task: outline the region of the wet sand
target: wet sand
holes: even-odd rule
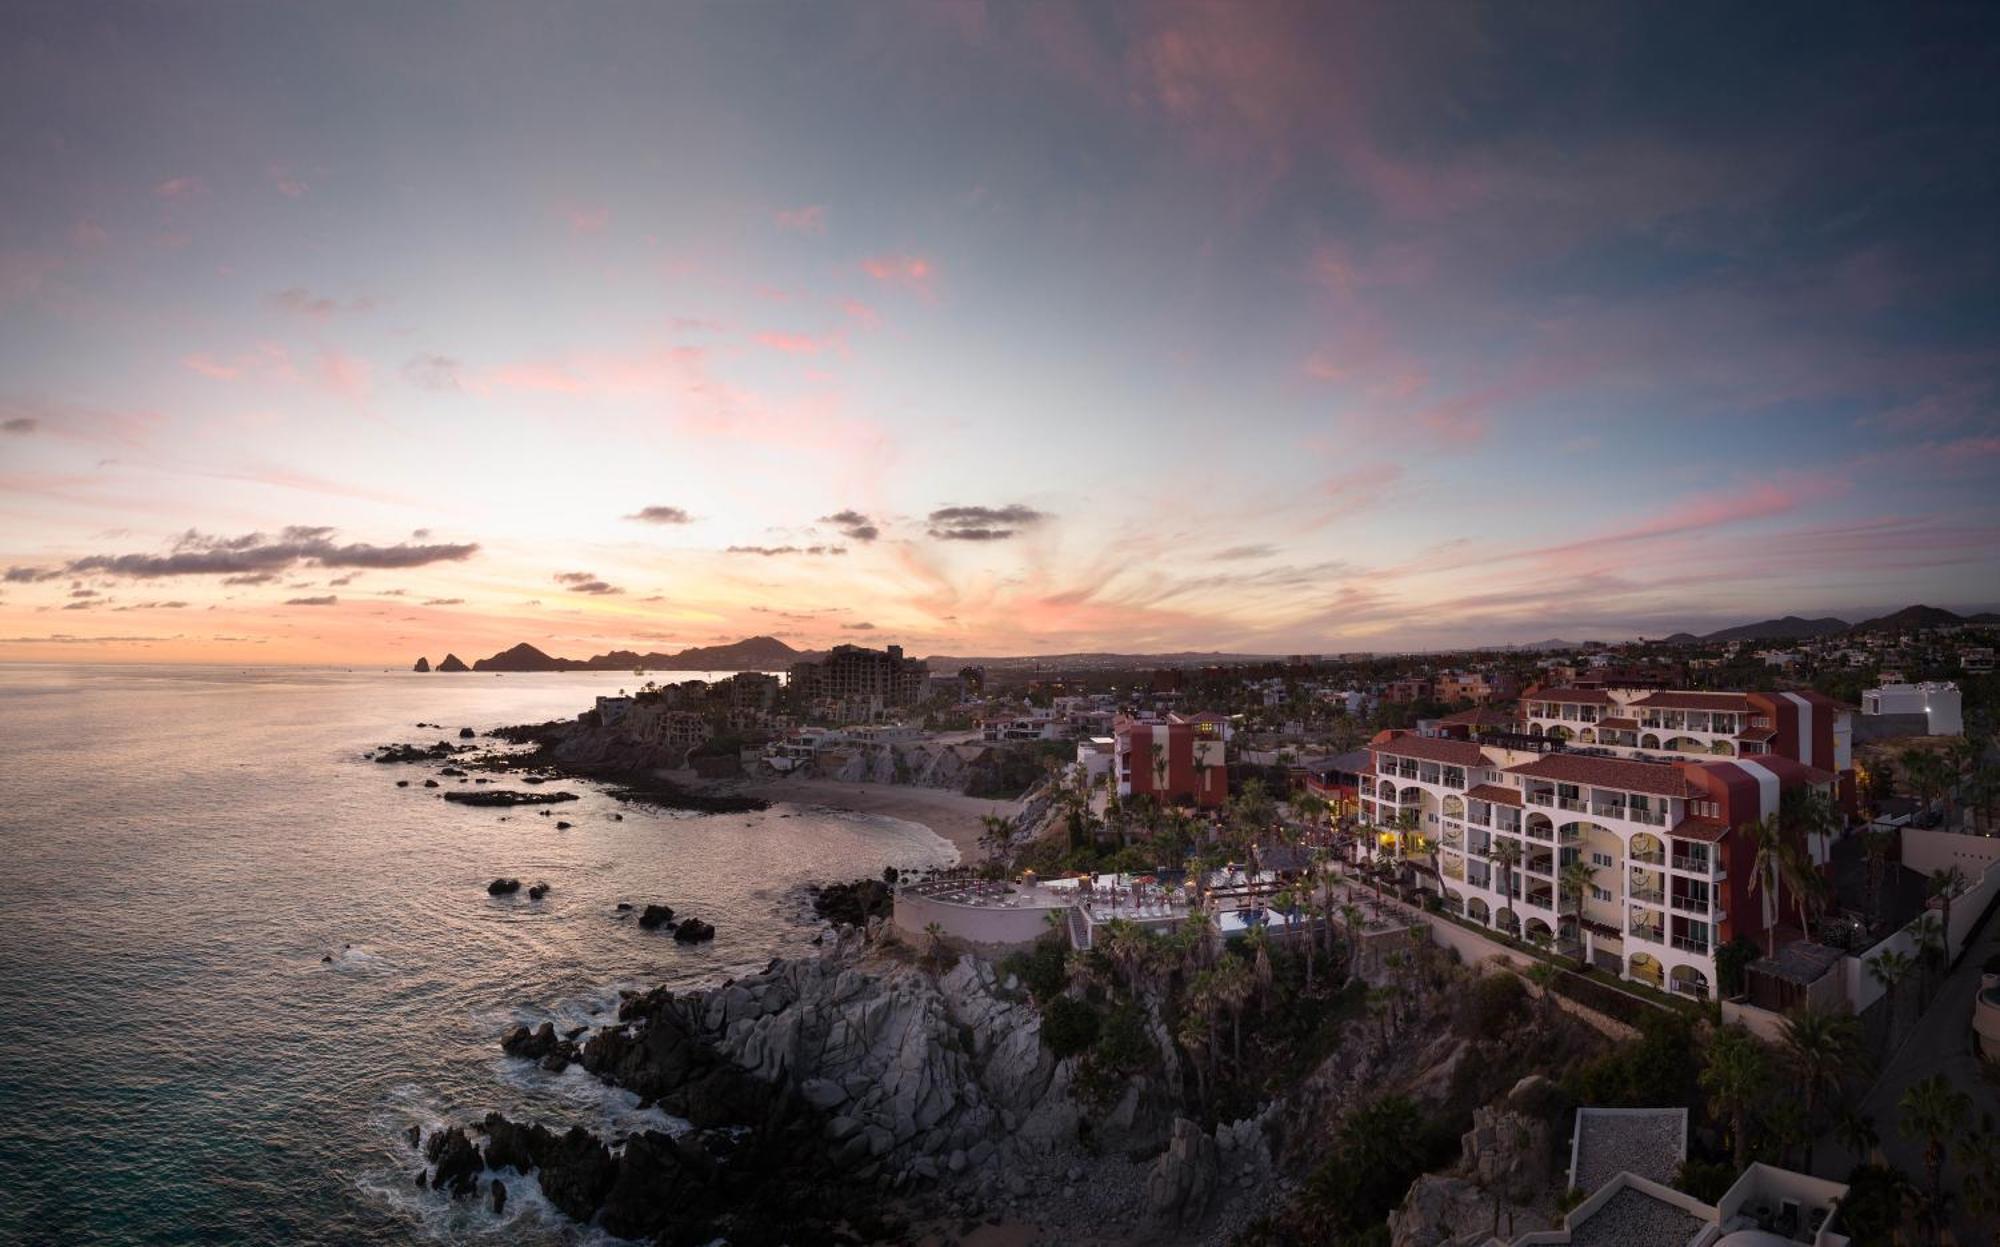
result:
[[[826,779],[780,778],[755,780],[691,781],[706,791],[759,797],[770,801],[823,806],[853,812],[887,816],[922,824],[957,847],[962,863],[976,864],[985,858],[979,841],[985,829],[980,819],[988,814],[1012,818],[1021,808],[1016,801],[975,798],[944,789],[874,783],[852,783]],[[686,773],[674,773],[673,777],[686,783]]]

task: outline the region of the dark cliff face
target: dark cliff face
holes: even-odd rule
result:
[[[431,671],[431,667],[427,658],[419,656],[414,665],[413,671],[419,673],[427,673]]]
[[[447,673],[461,673],[470,670],[463,661],[454,654],[449,654],[436,666],[436,671]]]
[[[514,672],[540,672],[568,670],[578,665],[566,660],[555,658],[524,642],[489,658],[478,660],[472,669],[479,671]]]
[[[618,650],[584,660],[552,656],[525,642],[476,662],[471,669],[483,672],[546,672],[580,670],[644,670],[768,671],[786,669],[791,663],[812,656],[770,636],[758,636],[725,645],[685,649],[676,653],[654,652],[642,654],[628,650]]]

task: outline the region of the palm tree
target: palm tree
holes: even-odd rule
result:
[[[1862,844],[1867,857],[1868,877],[1868,907],[1871,929],[1881,922],[1881,896],[1889,858],[1898,843],[1895,833],[1881,830],[1869,830],[1862,833]]]
[[[1761,892],[1765,931],[1767,935],[1767,955],[1775,957],[1775,938],[1781,877],[1785,867],[1785,848],[1780,821],[1773,813],[1760,819],[1748,829],[1755,846],[1748,887],[1752,893]]]
[[[1898,1102],[1901,1132],[1907,1139],[1923,1139],[1927,1186],[1927,1216],[1934,1233],[1940,1228],[1943,1205],[1943,1174],[1949,1144],[1963,1131],[1971,1106],[1970,1098],[1952,1085],[1944,1075],[1936,1074],[1910,1085]]]
[[[1916,923],[1917,959],[1920,969],[1920,993],[1927,1008],[1932,996],[1933,987],[1932,975],[1945,959],[1946,944],[1941,924],[1937,914],[1927,911],[1919,915]]]
[[[1850,1108],[1842,1111],[1836,1118],[1833,1128],[1834,1136],[1850,1154],[1855,1165],[1876,1163],[1879,1155],[1880,1137],[1873,1120],[1864,1113]]]
[[[1211,987],[1219,1003],[1230,1012],[1232,1027],[1232,1061],[1239,1074],[1241,1069],[1241,1023],[1243,1010],[1255,991],[1254,973],[1249,964],[1240,958],[1229,955],[1209,973],[1213,977]]]
[[[1969,1131],[1961,1142],[1960,1161],[1964,1174],[1961,1184],[1965,1206],[1974,1214],[1990,1221],[2000,1219],[2000,1136],[1995,1135],[1992,1120],[1983,1120],[1981,1129]],[[1993,1241],[2000,1244],[2000,1229],[1993,1233]]]
[[[1837,1095],[1848,1076],[1857,1071],[1862,1063],[1858,1023],[1852,1015],[1808,1005],[1789,1013],[1783,1025],[1781,1044],[1785,1059],[1797,1078],[1801,1089],[1805,1132],[1804,1171],[1812,1171],[1812,1139],[1817,1126],[1817,1112],[1825,1096]]]
[[[1557,1007],[1554,999],[1556,983],[1561,973],[1556,964],[1535,959],[1526,971],[1526,977],[1541,990],[1537,1006],[1544,1026],[1551,1021]]]
[[[1699,1075],[1699,1083],[1711,1099],[1716,1114],[1728,1121],[1732,1143],[1734,1164],[1739,1171],[1747,1166],[1749,1158],[1748,1120],[1751,1107],[1765,1091],[1769,1074],[1768,1050],[1744,1027],[1733,1025],[1717,1029],[1709,1046],[1706,1062]]]
[[[1559,874],[1558,883],[1561,895],[1572,904],[1577,946],[1576,960],[1581,968],[1586,966],[1584,927],[1584,912],[1585,902],[1593,888],[1596,868],[1580,857],[1563,866]]]
[[[1897,1002],[1899,988],[1915,967],[1915,959],[1909,954],[1890,948],[1865,963],[1871,975],[1884,989],[1887,1000],[1888,1023],[1887,1030],[1889,1046],[1893,1047],[1898,1018]]]
[[[1518,842],[1511,840],[1494,841],[1490,856],[1492,861],[1500,868],[1502,879],[1501,891],[1506,898],[1506,908],[1513,908],[1515,896],[1513,885],[1514,871],[1522,859],[1522,852]],[[1494,917],[1497,923],[1497,910]]]
[[[934,921],[925,925],[924,932],[928,940],[928,955],[934,964],[942,965],[945,954],[945,933],[940,923]]]
[[[989,814],[981,816],[982,832],[978,841],[989,862],[999,863],[1004,862],[1010,848],[1013,826],[1010,820],[1001,816]]]
[[[1948,967],[1950,950],[1948,945],[1953,902],[1955,896],[1966,887],[1967,880],[1962,870],[1955,866],[1933,870],[1929,878],[1930,896],[1941,900],[1942,918],[1942,933],[1947,942],[1946,953]]]
[[[1198,984],[1183,995],[1184,1009],[1176,1035],[1182,1046],[1188,1050],[1197,1074],[1198,1097],[1205,1114],[1210,1098],[1210,1085],[1215,1049],[1213,1038],[1213,1004]]]

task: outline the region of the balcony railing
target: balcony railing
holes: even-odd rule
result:
[[[1709,902],[1705,899],[1681,895],[1676,895],[1671,898],[1671,907],[1679,911],[1698,914],[1708,914],[1710,906]]]
[[[1641,889],[1635,888],[1628,892],[1629,898],[1634,901],[1658,906],[1664,902],[1665,893],[1657,889]]]
[[[1696,939],[1688,936],[1675,935],[1672,939],[1672,946],[1678,950],[1691,952],[1706,956],[1710,951],[1709,941]]]
[[[1711,867],[1710,858],[1675,854],[1672,859],[1673,868],[1677,870],[1701,874],[1709,874]]]
[[[1666,865],[1666,856],[1663,850],[1652,852],[1634,852],[1630,854],[1630,861],[1635,864],[1643,864],[1657,867]]]
[[[1594,816],[1633,821],[1657,826],[1664,825],[1665,817],[1663,813],[1625,805],[1601,805],[1592,808]]]
[[[1664,944],[1664,938],[1661,930],[1638,926],[1633,926],[1628,933],[1631,938],[1653,944]]]
[[[1563,797],[1559,797],[1556,803],[1559,808],[1567,811],[1583,813],[1589,812],[1589,807],[1587,803],[1579,799]]]
[[[1530,839],[1546,843],[1554,841],[1552,829],[1546,826],[1530,826],[1526,833]]]
[[[1584,837],[1582,831],[1571,825],[1560,829],[1560,842],[1564,844],[1574,844],[1581,843]]]

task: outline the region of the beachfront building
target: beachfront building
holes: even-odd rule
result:
[[[1516,938],[1555,946],[1622,976],[1654,987],[1707,998],[1716,994],[1715,952],[1735,934],[1763,932],[1783,898],[1748,892],[1756,821],[1776,811],[1783,792],[1804,789],[1833,793],[1836,775],[1785,757],[1652,761],[1572,752],[1546,737],[1489,737],[1478,742],[1387,731],[1370,743],[1370,770],[1361,776],[1360,819],[1371,833],[1361,846],[1363,858],[1401,863],[1452,912]],[[1581,898],[1564,888],[1565,868],[1580,861],[1589,871]],[[1831,841],[1820,835],[1807,847],[1816,866],[1830,860]]]
[[[1521,697],[1520,719],[1527,732],[1622,756],[1730,757],[1781,756],[1838,774],[1851,771],[1853,727],[1850,707],[1815,692],[1691,692],[1638,687],[1620,688],[1556,687],[1530,690]]]
[[[1171,714],[1156,723],[1122,717],[1114,726],[1116,793],[1122,798],[1150,795],[1162,804],[1193,805],[1200,808],[1219,808],[1228,796],[1226,745],[1231,729],[1229,718],[1215,713],[1185,715]]]
[[[925,661],[906,658],[900,645],[877,650],[847,644],[837,645],[821,660],[794,663],[789,674],[789,688],[795,700],[807,705],[830,703],[846,709],[844,717],[859,721],[871,719],[888,711],[916,705],[927,695],[929,671]]]

